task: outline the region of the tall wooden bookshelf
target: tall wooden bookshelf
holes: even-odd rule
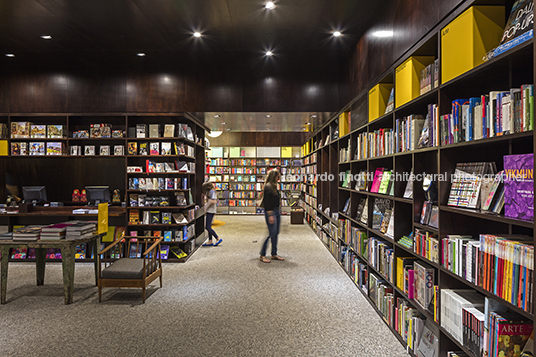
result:
[[[168,262],[185,262],[204,240],[204,211],[201,193],[203,175],[195,175],[205,171],[205,157],[204,134],[206,128],[195,117],[188,113],[41,113],[37,114],[15,113],[0,114],[0,121],[8,126],[8,137],[0,140],[8,149],[7,155],[0,156],[0,166],[16,180],[19,187],[42,185],[46,186],[48,201],[63,202],[67,205],[73,204],[71,196],[74,189],[82,189],[87,186],[109,186],[111,195],[115,189],[119,189],[122,203],[114,204],[123,210],[123,214],[115,214],[110,217],[109,226],[125,226],[127,235],[135,231],[141,235],[143,230],[154,230],[181,229],[183,224],[163,224],[147,226],[129,223],[129,216],[132,210],[142,211],[147,210],[172,213],[193,210],[193,218],[187,223],[194,227],[195,234],[184,240],[163,243],[178,246],[188,255],[180,259],[176,258],[170,253]],[[140,190],[129,187],[129,180],[135,177],[163,179],[187,178],[186,196],[192,198],[187,205],[179,206],[175,204],[174,195],[180,189],[164,190],[158,187],[148,190]],[[62,125],[62,135],[58,138],[12,138],[10,127],[14,122],[28,122],[41,125]],[[189,162],[192,170],[188,172],[170,172],[148,173],[146,169],[147,161],[172,164],[176,161]],[[43,217],[40,222],[30,221],[24,217],[8,217],[2,214],[0,221],[2,225],[46,223],[60,222],[69,219],[83,219],[79,216]],[[134,207],[130,204],[129,195],[142,193],[150,197],[166,197],[169,205],[157,205],[149,207]],[[161,128],[156,137],[136,138],[136,124],[151,124],[158,124]],[[161,143],[170,143],[173,150],[175,144],[190,148],[185,155],[173,152],[162,156]],[[158,155],[140,155],[138,143],[158,143]],[[109,134],[92,136],[91,126],[106,124],[110,127]],[[190,138],[177,137],[178,123],[187,124],[192,131]],[[57,142],[63,144],[58,155],[49,155],[46,151],[46,143]],[[27,151],[25,155],[15,155],[11,151],[12,143],[26,143]],[[44,143],[45,151],[42,155],[30,155],[30,143]],[[163,137],[164,124],[175,124],[175,134],[171,137]],[[137,166],[142,168],[142,172],[127,172],[127,166]],[[5,198],[5,174],[1,178],[1,193]],[[128,153],[129,143],[137,143],[136,152]],[[86,261],[91,261],[90,255],[91,251],[88,246]],[[75,151],[74,147],[79,147],[80,151]],[[85,219],[96,219],[92,216]]]
[[[262,191],[266,174],[270,169],[277,168],[282,174],[280,188],[282,195],[282,214],[289,214],[291,204],[300,199],[301,181],[300,182],[301,166],[299,147],[214,147],[207,153],[207,167],[205,171],[208,179],[215,184],[218,194],[218,213],[227,214],[258,214],[263,212],[261,208],[256,205]]]
[[[474,209],[460,208],[447,205],[451,184],[450,180],[437,182],[438,227],[419,223],[425,198],[421,182],[414,182],[412,198],[404,198],[407,182],[400,180],[394,181],[393,194],[371,193],[371,182],[367,183],[367,190],[356,189],[354,180],[350,187],[343,187],[337,174],[348,171],[354,176],[363,171],[373,175],[378,167],[400,174],[412,172],[450,176],[458,163],[473,162],[495,162],[499,171],[503,169],[504,155],[535,153],[534,131],[530,130],[475,140],[355,158],[359,136],[395,129],[402,119],[412,115],[427,115],[430,105],[437,105],[437,115],[451,114],[452,103],[455,99],[476,97],[497,90],[508,90],[535,82],[534,43],[532,39],[484,63],[468,69],[445,82],[439,81],[438,85],[421,94],[405,96],[391,112],[384,114],[386,102],[378,111],[378,101],[368,93],[381,87],[403,90],[409,86],[397,75],[410,58],[417,56],[442,60],[442,30],[475,3],[470,1],[461,3],[457,9],[433,28],[378,78],[373,81],[323,127],[316,131],[302,149],[304,171],[317,173],[318,181],[306,180],[301,191],[307,221],[387,325],[412,356],[416,355],[415,346],[411,349],[389,318],[396,312],[397,299],[404,299],[425,318],[427,327],[437,336],[439,356],[446,356],[448,351],[462,351],[470,356],[477,356],[468,346],[453,336],[441,321],[440,316],[424,308],[397,285],[396,257],[409,257],[432,268],[434,273],[434,281],[439,293],[444,289],[464,289],[477,292],[482,299],[487,298],[518,314],[528,321],[534,321],[533,302],[528,311],[471,282],[447,269],[442,262],[433,261],[400,243],[401,238],[416,230],[433,234],[440,240],[450,235],[467,234],[478,240],[479,234],[520,235],[534,237],[535,229],[533,221],[515,219]],[[394,211],[393,235],[389,235],[373,227],[373,203],[375,199],[387,200]],[[382,249],[392,251],[393,267],[393,278],[386,274],[385,267],[373,263],[368,253],[372,237],[382,244]],[[369,288],[372,275],[383,282],[384,291],[392,292],[394,305],[378,306]],[[327,139],[332,132],[340,113],[351,111],[351,132],[339,138]],[[366,250],[352,245],[345,234],[346,225],[364,232],[368,239]],[[363,221],[357,218],[358,202],[368,198],[368,218]],[[340,152],[348,147],[350,142],[350,160],[340,161]],[[335,180],[321,180],[320,174],[334,174]],[[504,21],[507,19],[512,3],[507,2]],[[342,212],[348,198],[351,203],[348,213]],[[442,307],[439,298],[436,306]],[[439,243],[439,258],[442,251]],[[366,275],[367,281],[360,279]]]

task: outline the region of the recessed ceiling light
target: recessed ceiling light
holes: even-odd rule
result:
[[[220,118],[220,115],[217,114],[213,116],[216,118]]]
[[[270,118],[272,116],[270,115],[266,115],[267,118]]]
[[[265,6],[266,9],[271,10],[275,8],[276,6],[274,2],[269,1],[269,2],[266,3]]]
[[[4,55],[7,57],[15,57],[15,55],[11,53],[9,53]]]
[[[338,37],[342,36],[342,33],[340,31],[335,31],[334,33],[333,31],[333,35],[334,37]]]
[[[266,54],[266,56],[273,56],[273,52],[271,51],[267,51]]]
[[[202,36],[203,35],[199,32],[194,32],[193,36],[198,38]]]
[[[137,56],[142,57],[146,56],[146,54],[144,53],[137,53]]]
[[[47,40],[51,40],[52,38],[52,36],[48,35],[41,35],[40,37],[43,39]]]

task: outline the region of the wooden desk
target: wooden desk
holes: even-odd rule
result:
[[[65,304],[70,304],[73,300],[75,257],[75,246],[82,243],[94,242],[93,247],[95,274],[95,283],[97,286],[98,278],[98,270],[100,262],[99,250],[101,237],[105,234],[97,234],[86,239],[69,240],[63,239],[55,241],[51,240],[24,241],[0,240],[1,256],[1,298],[0,303],[5,305],[6,301],[8,266],[11,248],[35,248],[36,252],[36,277],[38,286],[44,284],[45,269],[46,251],[50,248],[60,248],[62,257],[63,282],[64,288],[64,300]]]

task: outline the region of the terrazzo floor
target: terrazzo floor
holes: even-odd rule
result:
[[[288,216],[283,217],[278,253],[285,258],[284,262],[261,263],[258,258],[261,242],[268,232],[262,216],[217,216],[225,225],[215,229],[224,241],[219,247],[201,247],[186,264],[166,264],[163,271],[164,283],[162,290],[154,282],[143,305],[140,289],[104,289],[102,304],[98,304],[92,264],[76,263],[74,304],[63,305],[61,264],[47,263],[45,286],[35,286],[35,264],[11,263],[9,269],[7,304],[0,306],[0,356],[223,356],[394,356],[408,356],[402,346],[307,225],[290,225]]]

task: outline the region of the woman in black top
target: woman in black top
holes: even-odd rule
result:
[[[273,169],[268,172],[263,192],[263,199],[265,214],[265,218],[269,232],[269,237],[266,238],[262,246],[260,253],[260,261],[266,263],[272,262],[266,257],[266,253],[269,239],[271,242],[271,250],[272,260],[278,260],[283,261],[284,259],[277,255],[277,245],[278,235],[280,228],[280,216],[281,198],[277,187],[277,183],[281,177],[280,173],[277,169]]]

